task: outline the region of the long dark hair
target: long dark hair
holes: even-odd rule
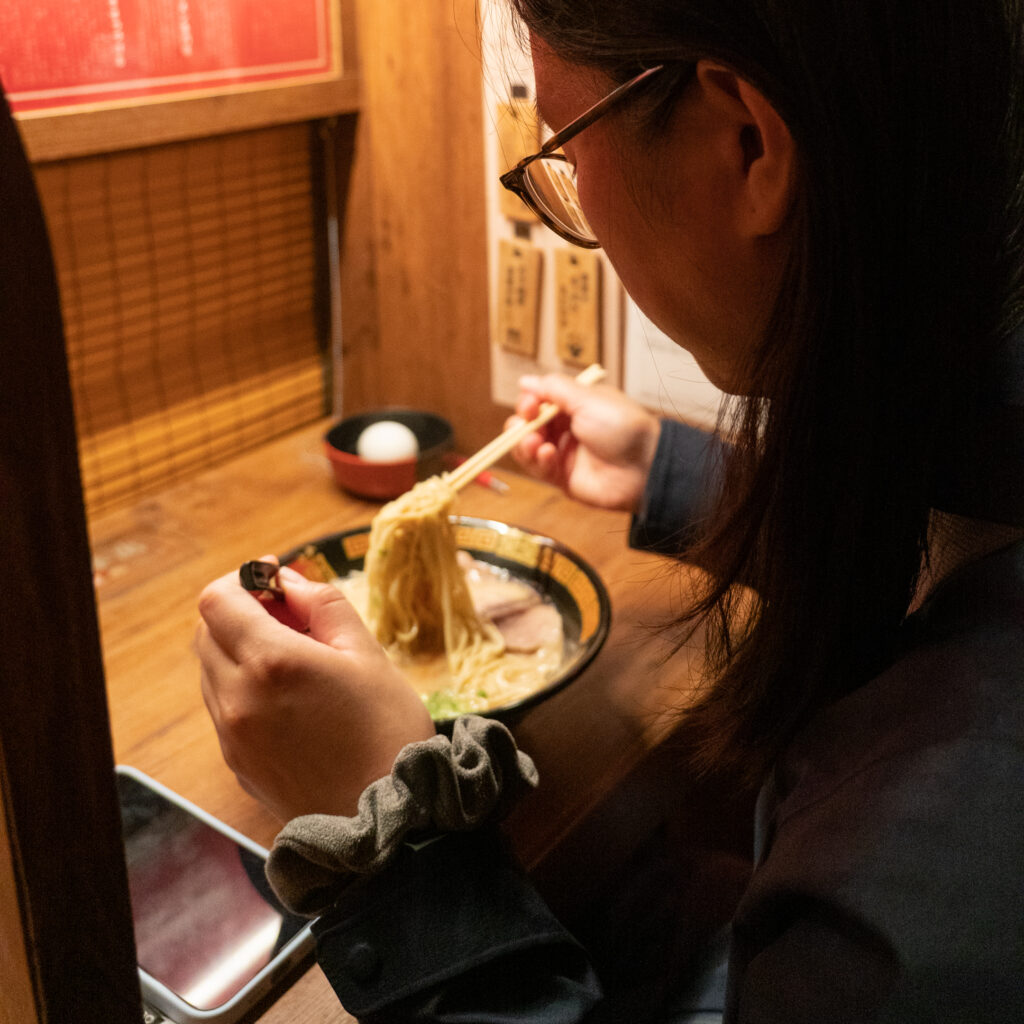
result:
[[[622,79],[655,62],[683,68],[704,56],[727,64],[761,90],[786,121],[798,146],[801,174],[792,228],[796,241],[771,324],[752,362],[758,397],[740,400],[729,428],[736,443],[724,469],[725,485],[709,531],[687,555],[714,570],[714,581],[685,618],[707,625],[709,683],[686,715],[701,727],[703,762],[760,774],[812,712],[871,677],[890,659],[925,554],[928,517],[940,479],[980,412],[986,365],[1024,315],[1024,57],[1022,0],[790,0],[634,0],[510,0],[521,22],[563,59]],[[736,614],[739,582],[756,591],[755,615]]]

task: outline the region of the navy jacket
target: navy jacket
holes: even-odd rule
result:
[[[1024,1020],[1024,543],[1014,544],[956,572],[905,623],[902,653],[881,675],[820,713],[784,752],[758,801],[758,864],[733,921],[725,1020],[735,1022],[1016,1022]],[[587,956],[504,853],[495,835],[450,835],[417,852],[407,851],[385,874],[350,887],[341,903],[316,924],[319,963],[348,1011],[365,1022],[473,1022],[477,1024],[634,1020],[605,997]],[[691,428],[666,422],[649,484],[648,513],[633,524],[632,542],[658,548],[677,532],[679,508],[697,508],[701,474],[679,474],[680,465],[697,466],[707,438]],[[987,447],[990,472],[980,475],[977,460],[968,460],[964,486],[951,474],[951,507],[966,500],[974,514],[1024,527],[1024,434],[1020,403],[1008,411],[1001,444]],[[659,522],[664,508],[676,514]]]

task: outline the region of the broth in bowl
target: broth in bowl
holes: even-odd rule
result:
[[[450,673],[443,654],[407,655],[385,646],[424,699],[436,723],[443,729],[462,713],[471,712],[508,721],[565,687],[583,671],[604,644],[610,625],[610,605],[605,587],[596,572],[579,556],[555,540],[504,523],[452,515],[458,561],[475,608],[499,632],[504,651],[498,671],[481,673],[481,682],[453,693]],[[311,578],[339,586],[366,621],[369,617],[370,596],[364,561],[369,545],[369,525],[309,542],[282,557],[281,562]]]

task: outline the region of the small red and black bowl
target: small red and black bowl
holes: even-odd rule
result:
[[[374,500],[390,500],[408,491],[416,482],[441,473],[447,468],[444,459],[453,447],[454,436],[451,424],[442,417],[425,411],[397,408],[372,411],[344,418],[330,428],[324,438],[325,451],[331,465],[334,478],[339,487],[358,497]],[[392,461],[370,461],[357,455],[357,442],[367,428],[381,421],[396,422],[412,431],[416,438],[419,450],[417,455]]]

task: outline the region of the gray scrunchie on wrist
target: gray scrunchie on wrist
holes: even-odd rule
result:
[[[463,716],[455,722],[450,740],[442,734],[404,747],[396,758],[391,774],[372,783],[360,796],[356,817],[313,814],[292,819],[278,834],[266,865],[267,878],[279,899],[291,912],[314,917],[332,904],[352,879],[380,872],[398,852],[408,833],[468,831],[503,817],[520,796],[537,785],[538,774],[530,757],[518,750],[509,729],[497,721],[476,716]]]

